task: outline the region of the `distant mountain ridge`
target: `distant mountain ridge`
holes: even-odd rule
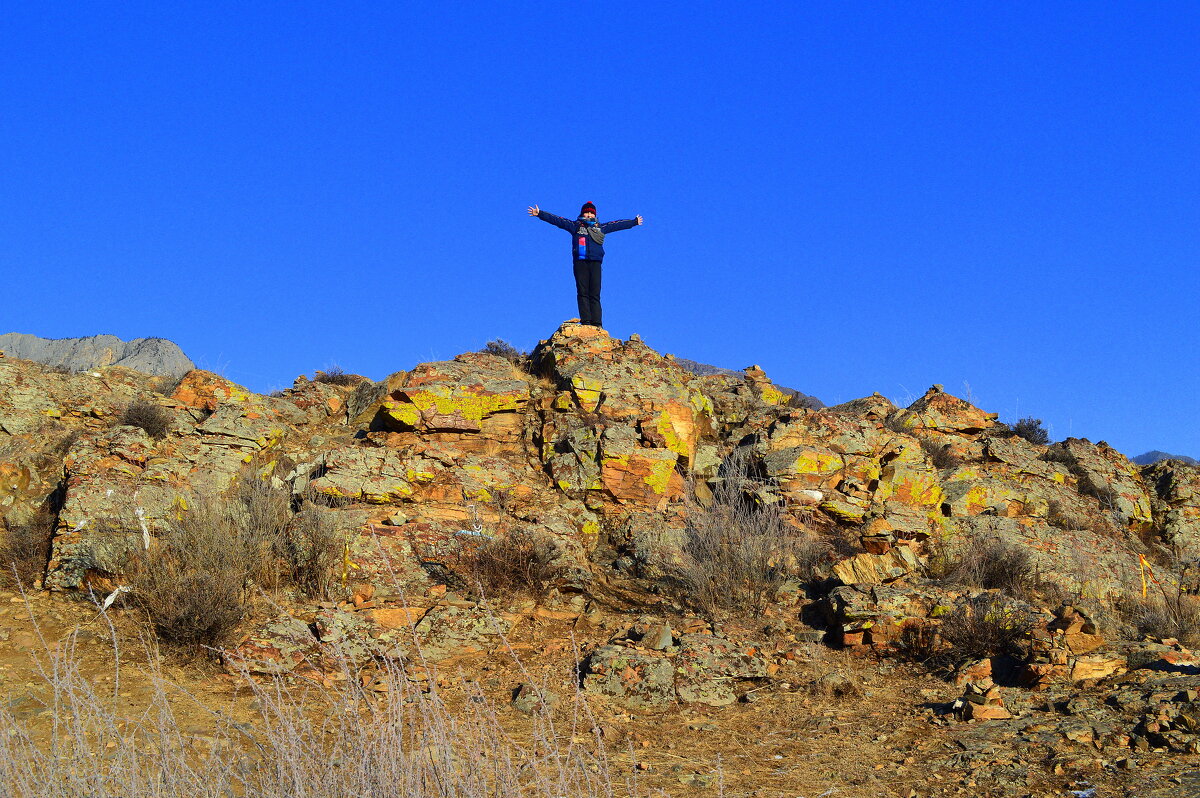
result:
[[[715,366],[684,358],[676,357],[675,362],[688,371],[701,376],[722,375],[736,377],[745,377],[744,372]],[[787,394],[793,396],[792,405],[798,407],[806,407],[814,409],[820,409],[826,407],[825,403],[815,397],[794,389],[776,385],[775,387]]]
[[[172,341],[158,337],[141,338],[125,341],[112,335],[99,335],[73,338],[49,339],[22,333],[0,334],[0,351],[10,356],[77,371],[109,366],[119,366],[156,376],[179,377],[195,368],[193,361]]]
[[[1130,458],[1131,462],[1138,465],[1148,465],[1163,460],[1178,460],[1186,463],[1190,465],[1198,465],[1200,462],[1193,458],[1181,455],[1171,454],[1157,450],[1153,450],[1134,457]]]

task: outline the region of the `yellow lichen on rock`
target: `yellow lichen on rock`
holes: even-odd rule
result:
[[[575,374],[570,380],[572,391],[581,409],[587,412],[595,412],[601,400],[604,388],[603,384],[598,380],[583,374]]]

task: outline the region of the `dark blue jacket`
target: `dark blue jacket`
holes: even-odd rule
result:
[[[544,211],[539,211],[537,218],[554,225],[572,234],[572,251],[574,260],[587,260],[602,261],[604,256],[604,249],[602,245],[596,243],[583,229],[584,225],[577,220],[571,221]],[[599,227],[604,234],[627,229],[638,225],[636,218],[601,223]],[[581,238],[586,239],[584,250],[581,254],[580,243]]]

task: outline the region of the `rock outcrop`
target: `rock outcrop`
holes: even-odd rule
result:
[[[221,491],[248,468],[331,505],[365,580],[390,580],[397,570],[419,578],[431,563],[450,561],[461,548],[460,532],[475,523],[492,530],[522,528],[556,552],[577,591],[613,572],[656,579],[679,557],[688,502],[702,502],[731,452],[743,452],[762,476],[760,501],[783,503],[788,521],[836,541],[843,556],[833,569],[842,582],[884,584],[919,572],[930,549],[982,537],[1018,544],[1030,552],[1044,579],[1093,595],[1116,591],[1137,572],[1140,556],[1159,542],[1180,548],[1200,544],[1200,470],[1174,460],[1139,469],[1112,448],[1076,438],[1045,447],[1015,437],[990,414],[935,387],[904,409],[877,395],[821,410],[794,406],[757,367],[738,375],[696,375],[637,340],[619,341],[600,329],[567,323],[536,348],[526,370],[499,356],[477,353],[414,367],[378,383],[335,385],[299,378],[291,389],[262,397],[211,373],[192,369],[176,385],[115,365],[75,374],[8,356],[0,360],[1,507],[12,516],[55,498],[58,525],[46,584],[63,589],[78,585],[87,568],[115,568],[114,528],[137,534],[143,521],[154,535],[192,494]],[[123,407],[136,398],[152,401],[171,415],[172,431],[160,441],[135,428],[112,426]]]

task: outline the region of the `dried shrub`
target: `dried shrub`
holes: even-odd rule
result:
[[[183,645],[219,645],[246,614],[245,600],[251,585],[272,589],[290,584],[309,597],[329,598],[335,568],[341,552],[329,517],[319,508],[310,505],[293,515],[288,490],[253,476],[241,478],[225,496],[197,498],[147,550],[140,545],[131,552],[126,570],[133,602],[144,610],[162,640]]]
[[[685,599],[698,610],[716,616],[725,613],[753,615],[762,612],[788,580],[812,581],[816,576],[818,567],[829,559],[828,547],[801,531],[794,529],[785,521],[782,503],[769,500],[770,493],[763,481],[752,476],[748,458],[744,453],[737,453],[726,460],[718,483],[707,506],[694,501],[689,509],[681,563],[673,567],[674,575],[682,587]]]
[[[1030,611],[1006,601],[1003,596],[993,593],[984,593],[970,599],[944,616],[940,625],[907,625],[900,635],[898,647],[902,654],[938,672],[950,672],[967,663],[991,657],[1006,656],[1022,659],[1026,656],[1026,644],[1037,620]]]
[[[1031,443],[1038,445],[1048,445],[1050,441],[1048,432],[1044,429],[1042,419],[1030,417],[1023,417],[1010,427],[1013,434]]]
[[[40,513],[23,523],[5,523],[3,535],[0,539],[0,583],[13,587],[28,587],[43,576],[50,554],[55,520],[47,513]]]
[[[962,462],[961,458],[954,454],[949,444],[940,442],[931,437],[922,437],[918,440],[923,450],[929,458],[934,467],[940,470],[957,468]]]
[[[1119,615],[1136,630],[1136,634],[1162,640],[1173,638],[1190,647],[1200,645],[1200,598],[1185,592],[1180,582],[1177,587],[1161,587],[1144,598],[1139,595],[1119,602],[1116,608]]]
[[[1069,469],[1077,465],[1075,458],[1065,446],[1061,444],[1052,445],[1038,456],[1042,461],[1061,464],[1067,466]]]
[[[1039,573],[1028,550],[1021,546],[994,539],[973,539],[969,544],[954,555],[936,553],[931,557],[928,575],[941,581],[989,590],[1000,590],[1015,597],[1027,597],[1040,586]]]
[[[504,358],[515,365],[524,366],[527,362],[529,358],[529,353],[520,350],[506,340],[500,339],[495,339],[486,343],[480,352],[493,355]]]
[[[504,599],[520,595],[540,600],[564,571],[554,560],[554,552],[537,541],[531,533],[523,530],[515,530],[470,544],[463,557],[461,568],[470,587],[485,596]]]
[[[270,589],[290,583],[310,598],[329,598],[335,569],[341,553],[339,541],[328,513],[311,503],[305,502],[299,513],[292,514],[292,495],[285,487],[251,475],[237,481],[228,497],[239,537],[254,555],[254,563],[250,576],[259,585]]]
[[[237,480],[226,496],[222,512],[228,517],[223,520],[231,527],[231,542],[238,542],[247,549],[250,557],[249,578],[265,588],[279,587],[288,570],[287,555],[287,531],[291,517],[291,498],[289,492],[255,476],[246,476]]]
[[[172,418],[169,412],[158,405],[143,399],[136,399],[128,404],[118,420],[118,425],[140,427],[153,439],[162,439],[170,431],[172,424]]]
[[[289,579],[305,595],[311,598],[332,598],[335,583],[336,568],[342,553],[339,538],[328,513],[317,507],[308,505],[293,517],[286,530],[286,559],[289,569]]]
[[[256,549],[245,538],[242,525],[229,502],[217,499],[193,501],[191,508],[172,524],[169,530],[148,549],[134,549],[126,570],[133,602],[145,612],[159,637],[167,642],[182,645],[217,645],[224,641],[245,615],[244,599],[248,581],[258,565]]]
[[[339,386],[355,386],[367,379],[361,376],[346,373],[342,368],[335,366],[326,371],[316,371],[314,378],[314,382],[334,385]]]

